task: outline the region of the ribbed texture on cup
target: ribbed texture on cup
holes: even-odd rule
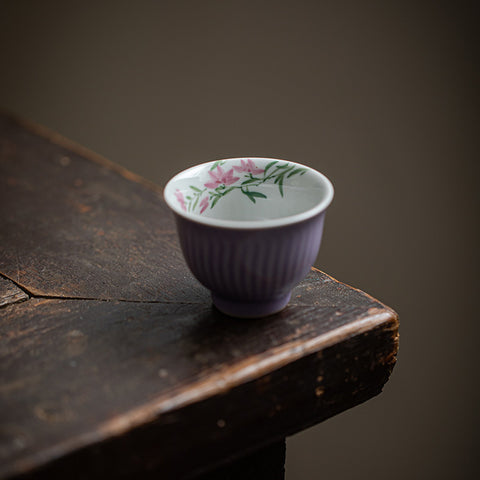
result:
[[[223,297],[241,301],[259,301],[283,295],[291,290],[308,272],[316,257],[320,246],[325,212],[298,224],[268,229],[248,230],[223,229],[204,225],[176,216],[180,241],[187,264],[194,275],[204,286]]]

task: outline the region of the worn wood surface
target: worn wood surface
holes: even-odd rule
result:
[[[279,314],[261,320],[241,321],[226,317],[212,308],[208,292],[191,276],[180,253],[172,219],[160,196],[160,190],[102,159],[45,130],[0,115],[0,272],[3,276],[0,289],[17,284],[24,296],[22,303],[10,303],[0,308],[0,479],[26,474],[41,478],[94,478],[135,477],[141,472],[143,478],[189,478],[236,459],[364,401],[379,393],[394,366],[398,344],[398,320],[396,314],[377,300],[314,269],[296,289],[288,307]]]
[[[99,157],[93,162],[84,157],[80,149],[54,137],[46,138],[20,126],[10,118],[0,115],[0,243],[2,250],[0,257],[0,272],[25,288],[34,295],[102,299],[119,299],[145,301],[200,301],[205,299],[205,291],[191,278],[179,252],[173,219],[161,197],[161,189],[146,188],[144,184],[131,180],[131,174],[118,168],[112,169],[108,163]],[[174,261],[175,269],[170,268]]]
[[[0,307],[9,304],[14,303],[28,299],[28,295],[16,285],[16,284],[9,280],[0,276]]]

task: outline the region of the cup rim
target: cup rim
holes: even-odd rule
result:
[[[334,189],[332,184],[328,178],[323,174],[309,166],[283,159],[264,157],[232,157],[198,164],[181,171],[171,178],[164,187],[163,194],[164,199],[170,209],[176,214],[188,220],[199,224],[228,229],[264,229],[285,226],[302,222],[324,212],[333,200],[334,193]],[[204,217],[194,213],[184,211],[179,207],[178,203],[173,201],[173,185],[176,180],[190,171],[197,168],[211,165],[217,162],[230,162],[249,159],[254,160],[277,161],[285,161],[300,168],[304,168],[321,182],[325,188],[326,193],[323,195],[321,200],[312,208],[296,214],[278,218],[257,220],[233,220],[219,219],[212,217]]]

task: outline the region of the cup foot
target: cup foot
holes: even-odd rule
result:
[[[242,302],[224,298],[212,292],[212,300],[217,309],[223,313],[230,316],[240,318],[259,318],[274,314],[282,310],[288,303],[291,296],[291,292],[285,295],[280,296],[268,301]]]

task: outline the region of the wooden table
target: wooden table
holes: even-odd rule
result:
[[[290,304],[282,313],[260,320],[238,320],[227,317],[212,308],[209,294],[190,274],[180,252],[173,219],[162,200],[160,188],[44,128],[0,114],[0,478],[14,478],[23,474],[37,478],[164,478],[283,478],[284,438],[369,399],[381,391],[395,363],[398,344],[398,317],[393,311],[365,293],[345,285],[314,269],[295,290]]]

